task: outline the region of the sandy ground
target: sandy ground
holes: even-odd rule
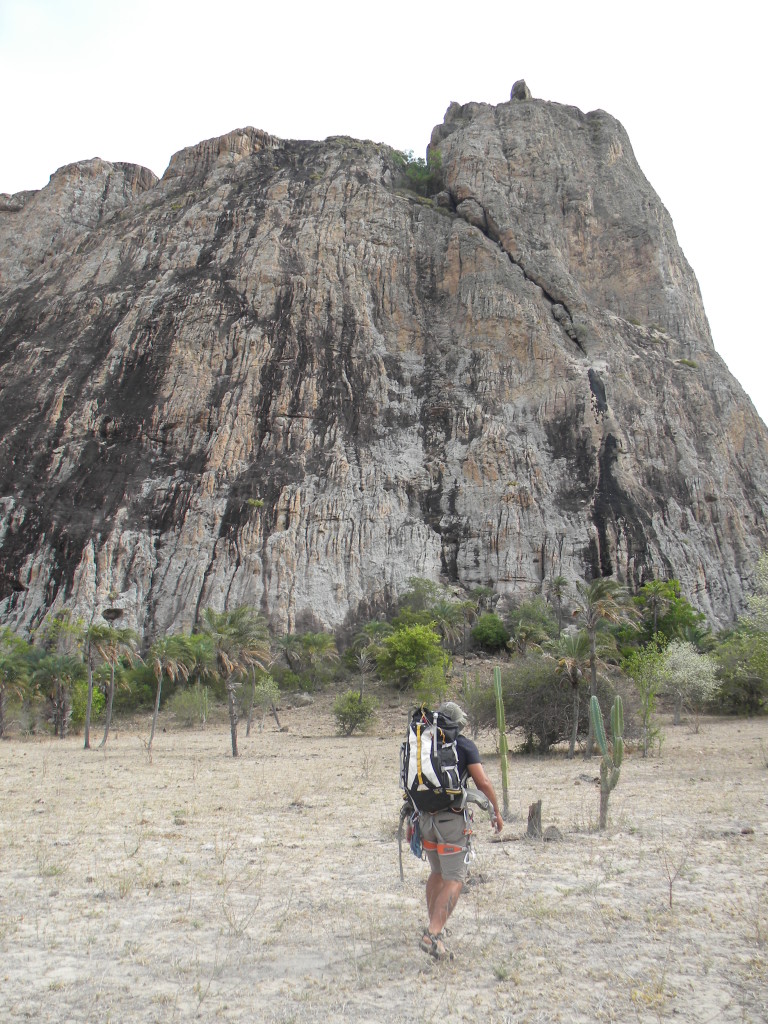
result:
[[[224,722],[200,731],[160,731],[149,763],[143,721],[113,734],[106,752],[82,750],[82,738],[8,740],[0,744],[0,1022],[78,1022],[387,1022],[470,1021],[513,1022],[767,1022],[768,1016],[768,721],[704,720],[699,734],[666,724],[662,755],[645,760],[631,753],[611,799],[608,830],[596,831],[598,760],[512,757],[508,842],[493,842],[487,816],[478,813],[473,873],[450,924],[454,962],[436,964],[419,951],[426,866],[405,850],[405,883],[399,881],[396,833],[400,801],[396,765],[407,708],[388,708],[369,737],[337,738],[326,698],[313,707],[283,711],[284,733],[271,722],[241,741],[241,758],[231,759]],[[558,843],[524,839],[528,805],[543,800],[543,825],[556,825],[564,837]],[[478,738],[487,769],[501,791],[494,736],[488,732]]]

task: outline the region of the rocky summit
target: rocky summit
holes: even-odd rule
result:
[[[336,630],[389,607],[415,575],[461,587],[490,586],[507,598],[540,592],[553,575],[576,581],[609,574],[633,588],[649,578],[673,576],[714,625],[725,625],[742,610],[756,559],[768,540],[768,432],[714,348],[697,283],[678,245],[670,216],[639,168],[623,126],[607,114],[537,100],[518,82],[508,104],[452,103],[431,137],[426,164],[410,162],[386,146],[336,136],[322,142],[284,141],[249,127],[176,153],[162,179],[135,165],[90,160],[60,168],[44,189],[0,198],[0,620],[25,631],[62,606],[89,617],[113,605],[145,637],[193,624],[203,607],[257,606],[279,632],[317,626]]]

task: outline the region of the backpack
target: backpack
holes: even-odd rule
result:
[[[449,808],[463,806],[465,792],[459,772],[457,742],[459,727],[438,712],[433,712],[423,707],[413,711],[405,740],[401,747],[400,770],[401,783],[405,794],[416,810],[431,813]]]

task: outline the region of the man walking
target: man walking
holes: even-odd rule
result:
[[[431,870],[426,886],[426,897],[429,922],[420,942],[420,948],[437,959],[452,958],[452,954],[447,950],[444,939],[444,927],[455,907],[467,876],[469,840],[471,833],[469,818],[466,808],[450,807],[435,813],[419,811],[419,825],[422,842]],[[489,800],[493,808],[492,827],[499,832],[504,827],[494,787],[485,771],[476,744],[459,732],[456,740],[459,774],[463,788],[470,777],[476,786]],[[467,716],[456,702],[445,702],[437,711],[460,730],[467,724]]]

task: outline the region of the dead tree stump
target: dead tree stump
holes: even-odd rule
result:
[[[539,800],[529,806],[528,817],[528,822],[526,836],[533,838],[541,838],[542,834],[541,813],[542,801]]]

